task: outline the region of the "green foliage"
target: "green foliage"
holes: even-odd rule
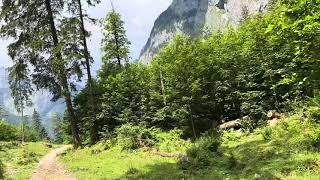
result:
[[[24,126],[24,130],[22,131],[23,130],[19,127],[8,123],[3,120],[1,120],[0,123],[0,141],[17,141],[21,140],[21,137],[23,133],[24,135],[24,141],[29,142],[36,142],[43,139],[39,139],[38,132],[34,130],[34,128],[27,125]]]
[[[243,137],[248,134],[248,131],[243,129],[242,130],[238,130],[230,129],[231,130],[224,131],[222,132],[221,139],[223,142],[234,141],[240,140]]]
[[[51,121],[53,125],[53,141],[58,144],[62,144],[63,143],[65,138],[64,137],[64,133],[65,133],[62,128],[63,124],[61,123],[63,123],[63,119],[62,118],[58,113],[53,113],[51,117]]]
[[[320,122],[320,107],[318,106],[313,106],[309,107],[307,111],[308,117],[310,120],[314,120],[315,121]]]
[[[41,158],[53,149],[46,147],[45,143],[32,143],[30,142],[22,144],[18,142],[12,141],[10,142],[0,142],[0,160],[5,166],[6,173],[5,174],[6,177],[3,179],[30,179],[31,174],[38,162]]]
[[[18,133],[21,137],[22,134],[24,134],[24,141],[27,142],[37,142],[42,140],[44,139],[39,139],[38,132],[36,131],[31,127],[27,125],[25,125],[23,132],[22,132],[21,128],[18,129]]]
[[[125,124],[115,130],[115,132],[117,136],[117,144],[121,146],[123,150],[134,150],[140,148],[148,147],[152,147],[154,144],[155,137],[154,137],[151,129],[148,129],[142,126],[137,126],[130,124]]]
[[[300,117],[296,115],[283,120],[280,124],[275,127],[267,127],[263,129],[262,134],[265,140],[268,140],[276,144],[285,144],[287,148],[306,150],[317,150],[320,146],[319,147],[320,141],[320,125],[311,120],[304,120]]]
[[[124,28],[124,23],[121,19],[121,15],[114,10],[113,10],[109,13],[108,13],[102,23],[103,25],[103,33],[102,46],[102,50],[104,54],[102,59],[106,62],[115,60],[118,64],[121,67],[121,63],[124,59],[128,63],[129,47],[130,43],[127,38],[125,29]]]
[[[0,179],[4,179],[4,166],[1,160],[0,161]]]
[[[315,98],[320,79],[319,42],[319,2],[315,0],[310,1],[304,0],[291,1],[285,0],[274,1],[268,13],[247,17],[245,7],[243,14],[245,20],[237,30],[229,29],[223,33],[219,32],[204,37],[192,38],[178,34],[175,39],[161,50],[150,65],[146,66],[135,62],[120,67],[110,60],[125,60],[127,56],[127,41],[120,16],[113,10],[104,21],[104,35],[103,46],[105,63],[100,70],[95,89],[97,93],[97,106],[100,113],[93,116],[87,113],[86,98],[88,93],[86,88],[75,100],[77,109],[83,119],[79,123],[84,139],[88,139],[92,121],[97,122],[97,128],[102,136],[105,131],[108,136],[123,125],[129,123],[135,126],[150,128],[158,128],[165,131],[176,129],[182,130],[182,137],[186,139],[191,138],[197,139],[203,133],[222,123],[244,117],[251,117],[244,124],[245,128],[253,132],[256,127],[266,124],[266,114],[270,109],[279,112],[289,112],[293,110],[294,106],[303,104],[310,96]],[[316,121],[319,117],[318,105],[308,111],[309,118]],[[116,46],[114,32],[119,32],[122,36],[123,50]],[[230,140],[238,139],[236,132],[230,132],[223,137]],[[272,139],[272,130],[266,130],[264,134],[266,139]],[[134,141],[130,141],[129,146],[136,146]],[[159,145],[162,149],[166,145]]]
[[[188,163],[188,168],[193,169],[204,169],[209,167],[213,161],[213,159],[220,155],[219,154],[218,150],[220,146],[221,143],[219,135],[215,132],[211,132],[206,134],[198,139],[187,151]],[[187,167],[182,167],[185,168]]]
[[[39,113],[35,110],[33,111],[35,112],[33,112],[31,120],[32,120],[32,127],[33,129],[37,134],[38,139],[41,140],[48,139],[48,135],[46,131],[46,130],[42,124],[41,119],[41,117]]]
[[[3,120],[0,120],[0,141],[14,141],[19,139],[18,128],[16,126],[8,124],[8,123]]]
[[[168,131],[170,132],[163,132],[159,130],[155,130],[154,135],[156,140],[155,147],[158,151],[168,152],[169,153],[182,152],[186,151],[186,149],[190,147],[192,143],[190,142],[192,141],[188,140],[181,139],[183,133],[182,130],[176,129],[172,130]]]

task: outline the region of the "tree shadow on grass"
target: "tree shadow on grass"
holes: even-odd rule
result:
[[[227,155],[229,160],[229,166],[224,170],[228,171],[232,175],[238,178],[249,178],[268,179],[280,179],[279,175],[284,177],[289,176],[292,172],[297,171],[301,171],[310,170],[310,165],[313,166],[311,169],[316,171],[320,170],[320,159],[311,159],[307,157],[299,159],[295,158],[296,152],[291,149],[284,144],[280,145],[279,142],[269,142],[262,140],[258,140],[245,143],[237,146],[238,147],[226,148],[224,150],[224,155]],[[234,161],[230,161],[230,159],[234,159]]]
[[[118,178],[116,179],[122,179],[139,180],[143,179],[152,180],[157,180],[162,179],[169,180],[173,180],[177,179],[178,180],[183,179],[187,179],[185,174],[179,167],[176,163],[162,162],[164,163],[159,163],[145,166],[143,171],[134,168],[130,168],[125,174]]]
[[[253,141],[242,144],[236,147],[223,147],[223,155],[218,156],[216,155],[212,157],[211,165],[203,169],[199,169],[191,168],[185,171],[181,169],[177,163],[160,163],[146,166],[142,172],[134,168],[130,169],[122,176],[118,179],[144,179],[153,180],[164,179],[168,180],[183,179],[230,179],[264,179],[273,180],[280,179],[279,174],[283,177],[289,176],[292,171],[304,171],[304,168],[315,172],[320,170],[320,159],[304,158],[298,160],[292,156],[295,154],[290,149],[286,149],[285,146],[281,146],[266,142],[267,141]]]

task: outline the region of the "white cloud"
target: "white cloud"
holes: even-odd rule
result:
[[[114,0],[113,2],[115,7],[117,11],[121,13],[124,20],[127,31],[128,37],[132,44],[131,47],[131,55],[133,59],[139,58],[140,51],[148,38],[155,20],[170,4],[172,0]],[[97,63],[93,66],[97,69],[100,63],[101,52],[100,51],[101,31],[100,27],[93,25],[87,25],[87,28],[92,31],[92,35],[93,35],[90,39],[89,44],[91,51],[92,55]],[[111,10],[111,6],[110,1],[105,0],[100,4],[93,8],[88,9],[88,13],[92,16],[96,18],[102,18]],[[0,66],[6,66],[10,65],[10,61],[8,56],[5,54],[7,53],[6,48],[8,42],[0,39]]]

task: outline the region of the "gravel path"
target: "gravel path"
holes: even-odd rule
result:
[[[76,177],[75,177],[66,171],[62,165],[56,160],[57,156],[72,148],[72,146],[68,145],[54,150],[48,154],[41,160],[40,161],[33,173],[31,180],[76,180]]]

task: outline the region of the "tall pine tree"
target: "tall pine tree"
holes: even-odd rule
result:
[[[89,99],[88,103],[89,111],[89,119],[91,123],[90,141],[92,145],[93,144],[96,143],[98,139],[98,134],[97,125],[96,121],[95,116],[97,110],[95,101],[94,88],[94,82],[92,77],[91,66],[92,62],[93,64],[93,59],[90,54],[87,41],[87,37],[91,34],[86,30],[85,26],[85,22],[90,22],[88,21],[95,23],[95,20],[89,17],[88,16],[83,8],[83,4],[85,4],[80,0],[71,0],[69,3],[69,10],[73,16],[79,20],[78,24],[80,37],[79,37],[82,50],[81,54],[82,54],[84,60],[83,64],[86,70],[87,76],[87,87],[89,94]],[[100,0],[88,0],[86,4],[90,6],[95,6],[95,5],[100,3]],[[84,118],[88,119],[88,116]]]
[[[14,39],[16,41],[10,45],[15,54],[22,54],[26,61],[27,66],[32,65],[34,66],[32,74],[34,84],[39,88],[45,88],[50,90],[54,96],[53,100],[64,97],[66,104],[73,137],[74,145],[77,147],[81,145],[81,142],[77,126],[77,121],[72,102],[71,92],[75,86],[72,82],[75,76],[81,77],[82,74],[79,61],[81,54],[79,54],[79,39],[77,35],[74,35],[72,19],[67,19],[60,14],[60,12],[65,12],[65,1],[55,0],[44,0],[40,1],[36,0],[22,1],[5,0],[1,6],[0,17],[4,24],[1,26],[0,33],[2,37]],[[71,40],[70,43],[65,43],[65,39]]]
[[[118,13],[113,9],[110,13],[107,14],[103,21],[103,36],[102,43],[103,59],[105,62],[116,61],[116,62],[121,68],[121,63],[124,61],[128,61],[129,51],[129,47],[130,43],[127,38],[123,20],[121,20],[121,15]]]
[[[25,140],[25,119],[24,110],[26,106],[31,106],[32,103],[30,99],[33,89],[32,90],[31,81],[28,75],[29,71],[28,67],[24,60],[24,57],[19,54],[15,54],[11,51],[11,47],[9,47],[10,56],[14,61],[14,65],[10,68],[9,69],[9,81],[11,92],[11,94],[14,100],[14,105],[16,109],[21,115],[21,141],[24,142]]]
[[[48,135],[46,131],[44,125],[43,127],[41,117],[39,113],[40,112],[37,112],[34,108],[34,111],[31,118],[32,123],[32,127],[35,132],[36,130],[37,135],[39,140],[47,139],[48,137]]]

